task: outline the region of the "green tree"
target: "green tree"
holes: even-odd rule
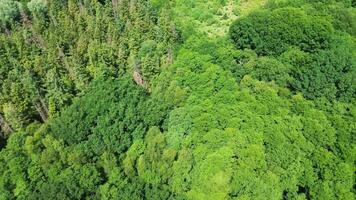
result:
[[[45,0],[31,0],[31,1],[27,3],[27,6],[29,10],[33,13],[44,13],[46,12],[48,8],[47,7],[47,1]]]
[[[18,2],[11,0],[2,0],[0,3],[0,22],[2,27],[5,27],[11,23],[18,17],[19,17],[20,11],[20,5]]]
[[[258,55],[278,55],[284,52],[291,46],[296,46],[303,50],[303,51],[312,52],[328,48],[334,31],[332,25],[324,18],[307,15],[303,10],[294,8],[282,8],[271,11],[266,10],[253,12],[248,16],[234,22],[230,28],[230,36],[238,49],[244,49],[246,48],[255,50]]]

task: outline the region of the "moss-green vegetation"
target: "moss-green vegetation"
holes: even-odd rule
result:
[[[355,200],[356,124],[355,88],[356,64],[353,1],[227,0],[171,0],[106,0],[62,0],[58,1],[11,1],[19,7],[17,14],[1,26],[0,41],[0,132],[6,139],[0,152],[0,199],[113,199],[196,200],[288,199]]]

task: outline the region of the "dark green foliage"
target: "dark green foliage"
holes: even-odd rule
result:
[[[154,200],[222,200],[242,199],[355,200],[356,127],[355,84],[355,40],[352,29],[352,0],[327,0],[323,1],[305,0],[269,0],[264,7],[262,1],[192,0],[167,1],[155,0],[83,0],[47,1],[46,10],[27,8],[28,0],[20,2],[25,6],[19,22],[11,22],[0,34],[0,135],[10,135],[0,153],[0,199],[61,200],[83,199]],[[32,5],[44,1],[32,0]],[[229,25],[233,22],[228,34]]]
[[[30,13],[22,12],[21,20],[24,25],[13,23],[14,32],[0,32],[0,113],[5,114],[4,106],[8,111],[15,110],[16,115],[10,116],[9,123],[17,130],[24,127],[30,123],[41,119],[45,121],[63,107],[71,103],[73,97],[86,90],[87,86],[92,80],[102,77],[117,77],[124,73],[131,73],[135,70],[140,71],[148,88],[151,80],[160,72],[162,67],[173,60],[173,53],[174,43],[179,37],[174,25],[169,19],[158,20],[159,16],[165,13],[158,13],[145,1],[139,1],[135,2],[126,0],[114,3],[101,4],[96,1],[50,1],[33,0],[28,3],[24,2],[23,7],[29,6]],[[154,44],[151,49],[147,43]],[[44,110],[47,117],[42,117]]]
[[[335,10],[332,10],[332,14],[334,17],[334,21],[333,23],[335,28],[342,31],[346,32],[355,37],[356,37],[356,8],[335,8]]]
[[[86,95],[77,100],[57,118],[50,123],[49,130],[54,137],[61,139],[67,144],[70,145],[83,143],[83,147],[94,152],[98,155],[106,151],[120,153],[129,147],[133,139],[137,139],[142,138],[147,126],[144,122],[145,99],[147,98],[147,93],[128,78],[123,78],[123,80],[116,80],[110,79],[103,81],[97,81],[93,84],[92,88],[87,91]]]
[[[330,19],[327,15],[334,16],[334,25],[337,29],[352,33],[352,25],[342,24],[343,23],[348,23],[350,15],[346,13],[344,17],[338,14],[339,10],[335,9],[329,9],[325,14],[322,10],[320,13],[306,14],[303,9],[287,7],[279,8],[275,5],[273,10],[266,9],[252,13],[248,16],[233,23],[230,29],[230,36],[237,48],[245,51],[240,51],[234,56],[237,64],[235,69],[229,69],[235,74],[239,80],[246,74],[263,81],[274,81],[281,86],[286,87],[295,92],[301,92],[309,99],[313,99],[324,97],[333,100],[351,101],[355,96],[356,91],[353,83],[356,75],[355,44],[354,38],[346,33],[335,32],[331,26]],[[253,54],[250,54],[248,49],[252,50]],[[327,9],[327,4],[322,4]],[[269,56],[266,58],[257,56]]]
[[[282,59],[293,66],[291,73],[290,73],[294,80],[290,82],[290,87],[297,91],[301,91],[308,98],[313,99],[324,96],[329,99],[337,99],[349,101],[355,97],[355,85],[353,84],[356,73],[356,69],[355,50],[354,52],[355,45],[346,37],[338,37],[331,50],[323,51],[316,54],[307,54],[299,51],[294,51],[286,52]]]
[[[333,32],[332,25],[326,20],[322,18],[307,15],[301,9],[291,8],[281,8],[270,12],[266,11],[261,11],[250,14],[247,18],[238,20],[230,27],[230,35],[237,48],[242,49],[248,48],[249,49],[255,50],[258,55],[278,55],[287,50],[291,46],[295,46],[307,52],[313,52],[328,48]]]
[[[307,14],[315,16],[326,17],[328,21],[332,22],[335,29],[338,30],[349,33],[351,35],[355,36],[355,25],[356,27],[355,18],[355,6],[351,6],[356,1],[352,0],[330,0],[326,1],[310,0],[271,0],[267,2],[266,7],[270,9],[278,9],[282,7],[295,7],[303,9]]]
[[[130,184],[132,180],[122,176],[121,168],[117,164],[116,157],[121,158],[134,140],[142,139],[148,127],[144,120],[147,103],[147,92],[128,77],[123,77],[118,80],[111,78],[105,80],[101,79],[94,81],[92,85],[84,95],[78,99],[57,117],[48,122],[46,126],[29,128],[27,134],[21,133],[12,136],[7,149],[1,152],[1,159],[15,158],[7,163],[2,170],[12,172],[12,179],[1,179],[8,182],[7,186],[1,186],[1,190],[12,187],[17,188],[18,192],[3,193],[17,198],[36,199],[68,199],[97,198],[101,197],[105,199],[130,197],[134,190],[137,194],[136,199],[141,199],[139,190],[145,190],[142,184]],[[19,156],[9,156],[8,153],[23,155],[20,160]],[[28,177],[17,181],[16,177]],[[158,123],[151,123],[152,126]]]

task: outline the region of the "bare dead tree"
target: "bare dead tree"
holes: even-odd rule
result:
[[[85,13],[86,15],[86,9],[82,2],[80,0],[79,5],[79,10],[80,14],[84,15]]]
[[[174,56],[173,57],[173,52],[172,48],[168,48],[168,64],[171,64],[169,65],[173,64],[173,60]]]
[[[137,84],[143,87],[145,87],[145,82],[140,73],[136,70],[134,70],[133,74],[133,78],[136,83]]]
[[[9,124],[1,114],[0,115],[0,125],[1,129],[3,132],[3,133],[2,137],[5,138],[6,138],[13,133],[13,130]]]
[[[69,77],[72,79],[70,80],[75,80],[76,78],[75,71],[70,67],[66,57],[64,53],[62,48],[61,47],[57,47],[58,49],[58,55],[61,61],[64,65],[69,74]]]
[[[112,0],[112,2],[113,8],[117,9],[119,5],[120,1],[121,0]]]
[[[47,121],[48,117],[49,117],[49,113],[48,108],[43,99],[41,98],[35,103],[34,104],[34,105],[37,111],[41,117],[41,118],[43,121],[43,122]]]
[[[21,10],[20,12],[21,20],[24,26],[28,26],[31,25],[31,21],[29,20],[28,16],[24,10]]]

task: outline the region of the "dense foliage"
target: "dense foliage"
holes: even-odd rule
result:
[[[0,102],[1,148],[0,155],[0,199],[178,199],[208,200],[231,199],[290,199],[355,200],[356,126],[356,82],[355,1],[271,0],[174,0],[170,1],[154,0],[70,0],[52,1],[40,0],[22,1],[0,0]]]
[[[356,47],[355,38],[346,33],[341,30],[334,30],[330,18],[318,13],[318,11],[315,7],[312,12],[299,8],[284,7],[280,8],[268,9],[254,12],[247,16],[234,22],[230,30],[230,35],[237,48],[243,50],[247,49],[252,50],[257,54],[245,60],[246,53],[242,52],[239,58],[251,63],[246,65],[242,64],[241,68],[250,68],[245,70],[236,69],[237,73],[240,78],[249,73],[255,78],[270,81],[274,80],[281,85],[297,92],[302,92],[307,98],[312,99],[321,97],[325,97],[331,100],[338,99],[344,101],[350,101],[355,98],[356,91],[354,82],[354,78],[356,73]],[[338,21],[337,27],[340,27],[342,22]],[[345,20],[345,27],[349,23]]]
[[[17,2],[10,0],[2,0],[0,3],[0,26],[5,27],[15,20],[19,15],[19,5],[21,5]]]

